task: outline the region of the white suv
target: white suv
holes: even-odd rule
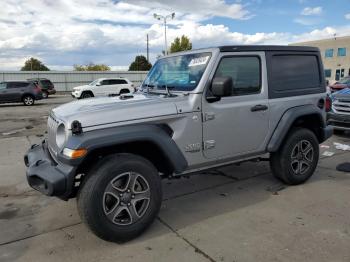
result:
[[[93,97],[100,96],[109,96],[118,95],[126,93],[130,93],[135,91],[134,84],[133,86],[132,82],[125,78],[101,78],[89,83],[91,84],[75,87],[74,86],[72,93],[71,93],[74,98],[80,99]]]

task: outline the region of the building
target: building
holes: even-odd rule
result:
[[[337,81],[343,77],[350,75],[350,35],[345,37],[336,37],[328,39],[322,40],[313,41],[297,43],[291,45],[312,46],[317,47],[320,49],[325,71],[325,75],[327,80],[331,83]]]

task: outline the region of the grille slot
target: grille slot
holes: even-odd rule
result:
[[[57,128],[59,124],[59,123],[51,114],[48,118],[48,124],[47,122],[48,130],[48,143],[49,149],[56,151],[57,150],[56,139],[56,134]]]
[[[343,100],[341,101],[336,101],[334,102],[332,108],[333,106],[333,110],[337,113],[348,114],[350,114],[350,102],[343,102]]]

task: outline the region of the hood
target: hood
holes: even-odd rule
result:
[[[79,90],[90,87],[89,85],[81,85],[83,86],[78,86],[73,88],[74,92],[76,90]]]
[[[345,84],[336,83],[330,86],[330,87],[334,89],[342,89],[347,87],[347,85]]]
[[[100,125],[103,125],[120,122],[147,118],[161,116],[177,114],[177,109],[175,104],[172,100],[155,95],[138,94],[134,94],[132,98],[124,99],[124,100],[119,97],[101,97],[74,101],[60,106],[52,110],[52,115],[62,121],[64,121],[69,128],[74,120],[78,120],[82,125],[83,128]]]
[[[350,101],[350,88],[345,88],[341,90],[332,94],[332,98],[335,99],[340,100],[338,99],[342,100],[345,100]]]

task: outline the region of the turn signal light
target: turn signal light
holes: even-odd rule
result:
[[[68,148],[64,148],[63,153],[66,156],[72,159],[76,159],[84,156],[87,154],[87,150],[85,149],[77,149],[73,150]]]
[[[328,95],[326,98],[325,106],[325,110],[326,112],[330,112],[332,107],[332,101],[330,97]]]

